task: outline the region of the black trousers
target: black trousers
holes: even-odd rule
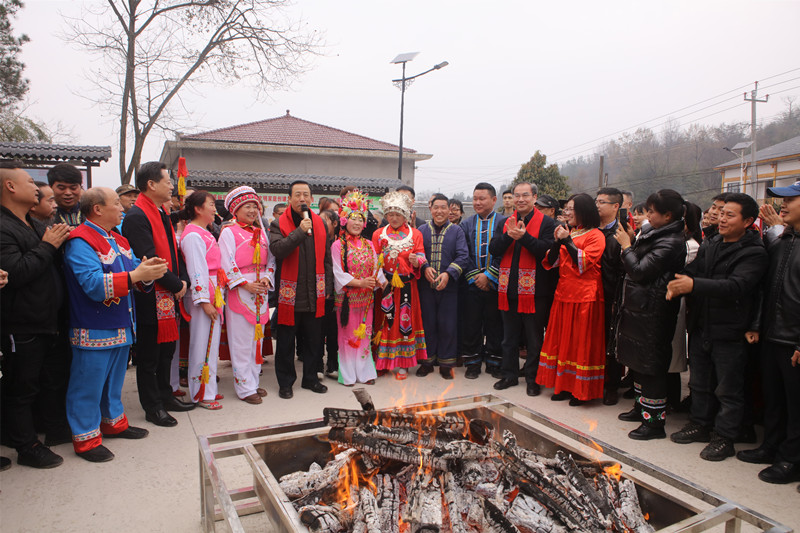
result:
[[[777,452],[778,459],[800,465],[800,366],[791,366],[791,358],[795,348],[762,340],[761,363],[765,409],[764,419],[765,433],[764,448]]]
[[[175,348],[175,341],[164,343],[157,343],[157,337],[158,325],[152,325],[138,324],[137,329],[136,355],[137,361],[136,371],[139,399],[143,409],[147,414],[163,408],[163,403],[172,398],[172,389],[170,383],[171,362]]]
[[[324,345],[327,358],[325,366],[325,371],[330,372],[338,370],[338,353],[339,349],[338,338],[338,325],[335,307],[335,302],[333,298],[325,300],[324,333]],[[321,358],[317,372],[323,372],[322,359]],[[362,318],[350,316],[350,320],[359,320]]]
[[[277,380],[280,388],[291,388],[295,383],[297,376],[294,362],[295,346],[295,338],[297,334],[302,341],[300,357],[303,363],[303,370],[302,385],[309,386],[318,382],[317,372],[322,366],[324,317],[315,317],[315,312],[294,312],[295,324],[293,326],[277,324],[277,340],[275,358],[275,367]]]
[[[500,367],[502,363],[502,344],[504,332],[503,319],[498,308],[498,294],[496,290],[482,291],[473,284],[464,289],[464,297],[459,306],[459,312],[463,312],[463,327],[460,351],[463,356],[464,365],[480,364],[485,361],[487,367]]]
[[[745,410],[744,382],[747,357],[744,338],[734,341],[714,341],[703,338],[703,330],[698,330],[689,336],[689,354],[690,374],[689,385],[692,396],[692,404],[690,414],[690,421],[706,427],[712,427],[721,436],[734,441],[739,434]]]
[[[623,373],[624,366],[619,363],[616,358],[616,343],[615,339],[616,329],[615,319],[613,311],[613,302],[605,302],[604,307],[606,339],[606,355],[604,379],[604,389],[609,390],[615,390],[619,388]]]
[[[519,348],[521,334],[525,336],[528,354],[523,367],[525,379],[528,384],[535,383],[538,370],[540,353],[543,343],[544,333],[549,317],[552,301],[548,299],[535,299],[535,314],[517,313],[518,300],[514,298],[509,298],[509,311],[501,311],[503,323],[502,360],[502,379],[518,379],[519,373]]]
[[[63,346],[64,338],[57,335],[13,335],[3,335],[0,344],[3,353],[2,372],[2,421],[4,434],[9,446],[21,450],[31,446],[38,440],[37,428],[45,433],[55,435],[70,432],[66,417],[66,390],[68,382],[71,353],[68,348]]]

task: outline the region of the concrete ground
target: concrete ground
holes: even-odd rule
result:
[[[12,468],[0,474],[0,532],[23,532],[200,532],[200,504],[197,436],[322,417],[323,406],[358,408],[351,389],[325,378],[328,394],[315,394],[296,385],[292,401],[278,398],[272,357],[268,357],[261,383],[270,392],[262,405],[253,406],[238,400],[234,392],[230,362],[220,362],[220,392],[226,395],[220,412],[196,409],[188,413],[173,413],[180,423],[174,428],[160,428],[146,422],[137,398],[134,368],[128,371],[123,397],[131,424],[149,429],[149,437],[141,441],[109,440],[105,443],[117,456],[109,463],[91,464],[75,456],[69,443],[53,449],[65,458],[63,466],[45,471],[16,465],[16,452],[3,446],[2,455],[15,459]],[[756,479],[760,467],[730,458],[720,463],[711,463],[698,458],[703,444],[677,445],[667,439],[645,442],[629,440],[626,433],[636,425],[617,420],[617,414],[631,407],[628,399],[615,406],[603,406],[598,400],[581,407],[569,407],[566,402],[551,402],[549,390],[535,398],[526,397],[524,383],[504,391],[500,395],[619,448],[800,531],[800,497],[796,483],[784,486],[770,485]],[[478,380],[464,380],[464,369],[456,369],[456,380],[447,383],[434,373],[423,379],[411,375],[404,383],[385,376],[368,389],[379,408],[434,399],[493,392],[494,379],[483,373]],[[686,421],[686,414],[669,416],[666,431],[677,431]],[[737,445],[737,449],[747,449],[755,445]]]

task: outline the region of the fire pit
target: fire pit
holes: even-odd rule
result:
[[[792,530],[612,447],[591,438],[542,415],[493,395],[478,395],[369,413],[357,410],[327,409],[323,419],[200,437],[202,519],[205,531],[215,531],[216,521],[225,520],[230,531],[307,531],[306,523],[325,530],[321,523],[335,518],[327,506],[314,506],[321,493],[346,505],[363,493],[366,499],[358,503],[360,512],[378,507],[370,498],[384,487],[390,499],[392,476],[380,474],[370,480],[371,488],[342,495],[335,485],[350,487],[350,482],[327,483],[317,474],[315,485],[306,487],[310,467],[317,473],[335,458],[331,442],[364,450],[367,457],[383,457],[397,463],[394,474],[404,464],[417,463],[409,470],[419,489],[414,496],[415,510],[400,519],[423,520],[414,514],[426,514],[425,498],[433,494],[439,501],[458,488],[452,470],[462,477],[465,459],[488,452],[502,457],[506,464],[517,465],[521,491],[528,497],[531,490],[524,481],[537,473],[525,470],[528,456],[547,458],[562,472],[583,472],[591,481],[593,469],[602,472],[604,465],[621,464],[621,483],[657,531],[705,531],[724,523],[727,531],[737,531],[741,523],[749,523],[764,531],[788,532]],[[560,480],[535,483],[551,494],[539,494],[537,501],[559,500],[551,511],[564,512],[563,520],[582,530],[606,530],[577,504],[585,501],[587,510],[596,510],[604,505],[595,496],[606,488],[598,484],[579,486],[584,476],[572,476],[577,489],[560,494]],[[221,458],[244,456],[252,472],[253,486],[228,489],[219,468]],[[439,443],[450,441],[458,450],[445,451],[442,444],[422,443],[422,439],[431,437],[428,428],[411,428],[411,438],[401,420],[415,414],[434,421]],[[619,530],[624,525],[610,514],[594,513],[606,520],[607,530]],[[343,454],[330,467],[336,472],[352,458]],[[250,517],[246,525],[240,517],[262,512],[261,520]],[[489,525],[496,530],[504,530],[500,517]],[[403,439],[416,439],[417,446],[402,446]],[[433,526],[416,526],[419,531],[439,531]],[[492,520],[492,505],[487,503],[486,516]],[[480,450],[475,443],[492,436]],[[303,493],[310,505],[301,508]],[[631,514],[623,519],[626,524],[636,518]],[[569,504],[578,509],[564,511]],[[457,432],[470,436],[468,441]]]

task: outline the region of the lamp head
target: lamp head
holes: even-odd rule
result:
[[[445,67],[449,65],[449,63],[448,61],[444,61],[434,66],[433,68],[437,70]]]

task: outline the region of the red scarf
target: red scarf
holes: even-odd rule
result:
[[[152,200],[144,194],[139,194],[135,203],[144,213],[150,223],[156,255],[167,261],[168,269],[178,275],[178,265],[173,265],[172,258],[173,252],[177,258],[177,248],[173,239],[171,245],[165,230],[161,216],[161,208],[157,207]],[[156,301],[156,314],[158,325],[157,343],[164,343],[178,340],[178,330],[176,316],[175,299],[173,293],[164,287],[156,281],[155,285]],[[167,217],[170,232],[175,233],[171,223]]]
[[[278,298],[278,325],[295,325],[294,314],[299,264],[299,246],[282,260]],[[309,212],[312,221],[315,255],[316,317],[324,316],[325,304],[325,265],[326,233],[325,224],[319,216],[313,213]],[[282,235],[286,237],[297,228],[292,216],[292,208],[287,208],[279,219],[279,228]]]
[[[518,305],[517,312],[522,313],[535,313],[535,291],[536,259],[526,247],[521,247],[518,269]],[[498,298],[499,310],[509,311],[508,296],[508,289],[511,266],[516,246],[522,246],[515,240],[504,254],[501,261],[498,282]],[[526,227],[526,231],[535,238],[539,237],[540,226],[544,216],[535,208],[534,213]],[[505,235],[512,220],[515,225],[518,221],[516,212],[506,220],[503,231]]]

